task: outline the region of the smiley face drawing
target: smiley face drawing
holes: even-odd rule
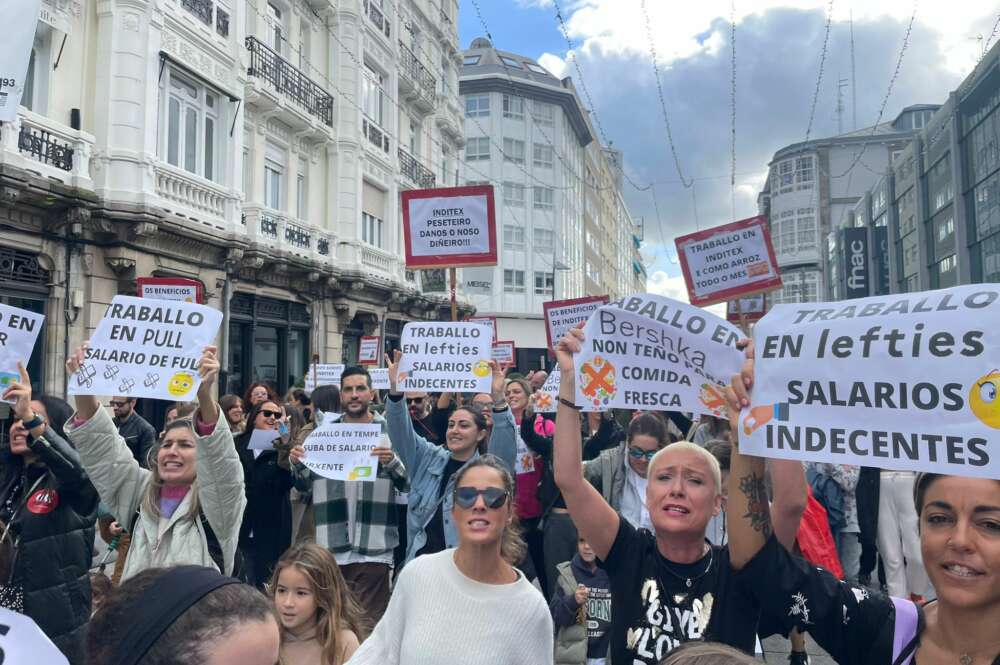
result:
[[[188,393],[191,389],[194,383],[194,378],[190,373],[180,372],[171,377],[166,388],[169,394],[176,397],[180,397]]]
[[[491,370],[489,363],[485,360],[480,360],[472,364],[472,371],[474,375],[481,378],[489,375]]]
[[[975,381],[969,391],[968,399],[970,408],[975,416],[986,425],[995,429],[1000,429],[1000,370],[995,370]]]

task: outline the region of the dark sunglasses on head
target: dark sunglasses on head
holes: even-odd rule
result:
[[[455,503],[460,507],[464,509],[470,509],[475,505],[479,496],[483,497],[486,507],[492,509],[498,509],[504,505],[508,497],[508,491],[495,487],[489,487],[485,489],[480,489],[473,487],[458,487],[455,492]]]
[[[271,410],[263,409],[259,412],[265,417],[280,418],[283,414],[279,411],[273,411]]]
[[[652,460],[655,455],[657,451],[645,451],[635,447],[633,447],[628,449],[628,455],[633,458],[639,460],[644,459],[648,462]]]

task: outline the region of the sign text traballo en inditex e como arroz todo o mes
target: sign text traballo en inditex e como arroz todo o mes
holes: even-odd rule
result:
[[[755,377],[750,406],[741,413],[738,430],[741,450],[753,455],[1000,479],[1000,291],[992,284],[976,284],[929,292],[878,296],[849,301],[777,305],[755,327]]]

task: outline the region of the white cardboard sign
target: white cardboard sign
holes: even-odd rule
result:
[[[492,346],[492,359],[496,361],[501,367],[514,365],[516,361],[516,351],[514,341],[505,340],[495,342]]]
[[[379,353],[381,349],[381,338],[378,336],[364,336],[360,338],[358,357],[358,363],[361,365],[374,365],[379,363]]]
[[[387,368],[369,368],[369,374],[371,378],[372,388],[378,390],[390,390],[390,385]]]
[[[307,371],[304,382],[304,391],[311,393],[317,386],[331,385],[336,386],[339,390],[341,383],[341,376],[345,368],[345,364],[315,364],[315,376],[314,374],[314,365],[309,365]]]
[[[0,303],[0,394],[12,383],[21,379],[16,363],[21,362],[26,368],[44,321],[44,315]]]
[[[117,395],[177,401],[193,401],[201,382],[196,364],[205,347],[211,344],[217,335],[223,316],[219,311],[203,305],[192,303],[146,299],[120,295],[114,297],[93,334],[80,370],[69,378],[68,393],[87,395]]]
[[[735,345],[743,336],[738,328],[703,309],[654,294],[642,293],[603,306],[591,316],[584,328],[585,338],[581,352],[575,355],[576,405],[592,411],[616,408],[687,411],[722,416],[725,406],[723,389],[740,369],[744,355]]]
[[[546,413],[553,413],[557,411],[557,401],[561,378],[561,369],[556,365],[549,374],[545,382],[539,391],[537,400],[535,400],[534,407],[537,412]]]
[[[755,378],[750,407],[740,414],[739,434],[741,450],[753,455],[1000,479],[1000,289],[994,284],[979,284],[929,292],[881,296],[831,303],[777,304],[755,327]]]
[[[380,424],[352,424],[333,422],[327,417],[303,442],[305,453],[302,463],[313,472],[328,479],[345,481],[352,480],[371,482],[375,480],[378,468],[378,459],[371,454],[373,449],[379,446],[383,437]]]
[[[571,329],[587,321],[591,314],[610,300],[607,296],[595,296],[568,300],[552,301],[543,303],[543,312],[546,325],[546,332],[550,350],[554,350],[562,337]]]
[[[404,392],[466,392],[487,393],[491,391],[492,373],[489,361],[492,355],[491,332],[487,327],[479,323],[459,322],[444,323],[406,323],[402,332],[401,345],[403,355],[400,363],[398,389]]]
[[[0,122],[10,122],[16,119],[18,107],[22,100],[32,47],[41,6],[40,0],[19,0],[15,2],[5,2],[3,9],[4,37],[0,42]]]
[[[269,429],[254,429],[247,447],[251,450],[257,450],[262,451],[274,449],[274,441],[281,438],[281,434],[277,430]]]
[[[416,198],[409,201],[409,221],[411,253],[414,258],[454,255],[487,254],[491,249],[487,198],[481,195],[441,198]]]
[[[45,663],[45,665],[68,665],[68,660],[30,617],[4,608],[0,608],[0,665],[25,665],[35,663]]]

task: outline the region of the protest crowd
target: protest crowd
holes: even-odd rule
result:
[[[73,665],[208,663],[250,665],[540,665],[733,664],[759,662],[761,639],[780,634],[791,639],[790,663],[807,664],[806,644],[812,640],[843,665],[986,665],[1000,661],[1000,481],[990,478],[751,455],[741,442],[766,420],[788,420],[780,404],[749,407],[770,366],[760,340],[740,339],[730,344],[735,370],[704,391],[725,402],[710,415],[689,409],[581,409],[579,364],[590,330],[582,325],[567,332],[553,349],[559,380],[551,408],[541,408],[548,375],[484,361],[478,391],[408,391],[416,371],[399,349],[384,357],[389,389],[376,389],[366,366],[345,366],[336,383],[298,387],[281,396],[266,382],[252,383],[242,395],[218,393],[218,348],[200,346],[193,372],[180,380],[192,399],[175,403],[163,422],[149,423],[138,414],[136,397],[90,395],[88,366],[100,353],[84,344],[65,362],[71,401],[33,393],[23,363],[1,395],[11,406],[9,444],[0,450],[0,607],[28,616]],[[347,475],[323,452],[335,449],[366,458]],[[978,394],[988,407],[996,398],[996,383],[981,383]]]

